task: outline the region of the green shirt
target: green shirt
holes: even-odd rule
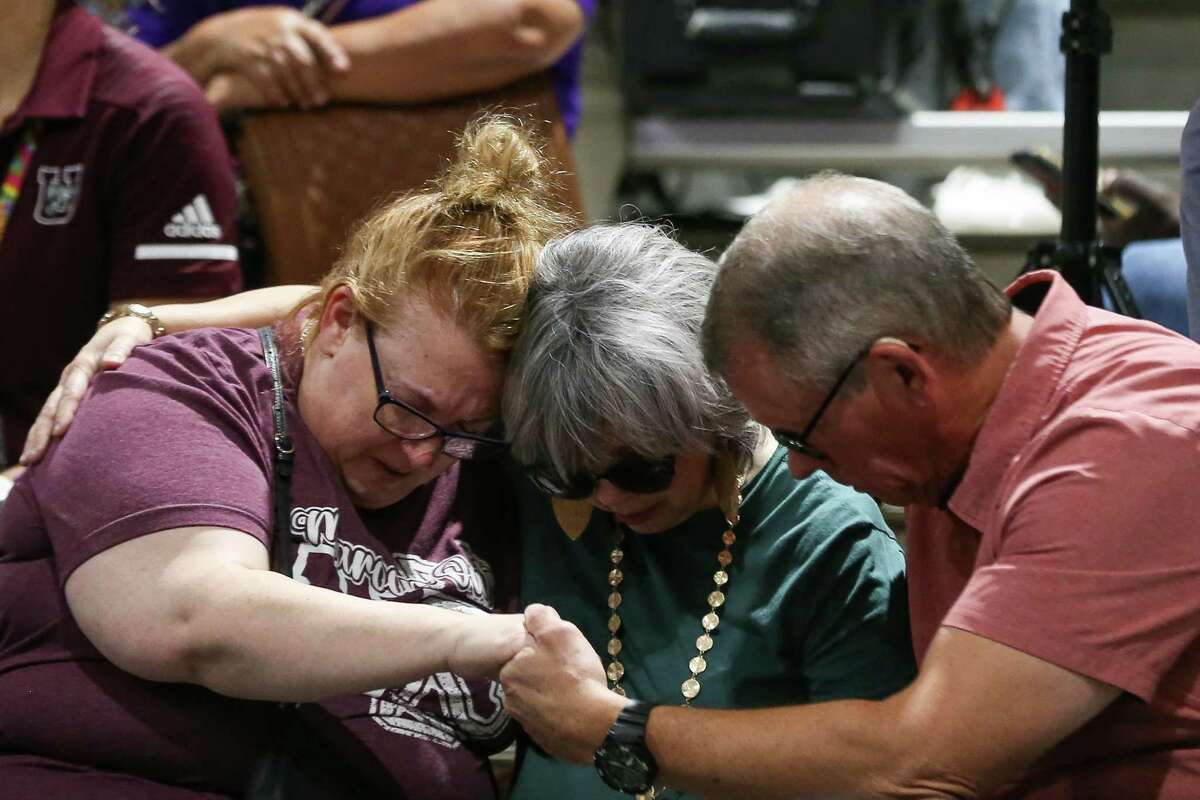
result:
[[[725,606],[718,610],[720,618],[695,707],[752,708],[851,698],[883,698],[906,686],[915,674],[909,634],[903,553],[871,499],[819,473],[797,482],[788,471],[782,447],[744,490]],[[663,534],[624,536],[621,595],[623,685],[630,697],[666,704],[681,703],[680,684],[687,678],[713,583],[725,522],[719,510],[707,509]],[[549,501],[526,480],[519,490],[523,556],[522,601],[548,604],[580,628],[607,665],[609,572],[614,529],[612,516],[596,510],[582,537],[572,542],[557,525]],[[511,797],[517,800],[536,798],[621,798],[605,786],[591,766],[568,765],[532,747],[525,750]]]

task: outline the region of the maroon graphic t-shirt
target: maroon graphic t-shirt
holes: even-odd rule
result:
[[[0,516],[0,797],[174,798],[239,796],[251,765],[278,733],[275,704],[226,698],[194,685],[149,682],[125,673],[105,660],[77,628],[64,599],[62,586],[75,568],[104,549],[156,531],[196,525],[236,528],[268,544],[271,530],[271,380],[254,330],[210,329],[165,338],[138,350],[120,370],[100,376],[65,439],[17,483]],[[485,613],[515,597],[515,541],[504,478],[498,466],[460,465],[385,511],[356,511],[332,466],[289,401],[296,460],[289,527],[295,544],[293,579],[379,601],[431,603],[465,613]],[[509,726],[498,685],[443,673],[408,684],[322,702],[323,747],[374,777],[392,781],[387,797],[486,798],[495,794],[485,754],[503,745]]]

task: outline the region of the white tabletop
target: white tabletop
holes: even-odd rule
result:
[[[628,155],[630,167],[702,167],[813,170],[827,168],[862,170],[889,168],[940,171],[965,162],[986,166],[1005,164],[1012,151],[1041,145],[1061,152],[1063,115],[1056,112],[949,112],[923,112],[888,120],[838,119],[706,119],[653,116],[637,118],[632,124]],[[1188,112],[1117,111],[1100,113],[1100,159],[1107,163],[1142,164],[1177,160],[1181,135]]]

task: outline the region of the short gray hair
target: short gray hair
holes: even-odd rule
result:
[[[652,459],[688,450],[732,451],[742,466],[748,463],[757,431],[723,382],[706,369],[700,346],[700,330],[716,267],[711,260],[684,247],[661,230],[645,224],[596,225],[552,240],[539,256],[527,301],[523,328],[512,351],[502,410],[514,457],[522,463],[552,467],[562,476],[601,471],[621,449]]]
[[[763,343],[785,378],[811,388],[828,387],[859,354],[880,336],[919,337],[934,343],[952,362],[966,366],[989,351],[1012,311],[1007,298],[974,267],[969,256],[929,210],[898,188],[877,181],[826,172],[803,181],[748,222],[723,255],[704,324],[703,343],[709,366],[724,375],[733,342],[751,339]]]

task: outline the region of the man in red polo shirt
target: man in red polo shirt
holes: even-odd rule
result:
[[[705,325],[705,353],[752,415],[792,451],[788,464],[799,478],[818,469],[890,503],[909,505],[908,576],[918,676],[910,686],[882,702],[842,701],[802,707],[730,712],[642,706],[607,691],[600,662],[573,628],[545,607],[526,610],[526,624],[534,640],[501,673],[510,710],[541,745],[559,756],[585,761],[596,747],[596,766],[634,787],[655,781],[708,796],[1000,797],[1045,800],[1194,800],[1200,796],[1200,385],[1200,345],[1163,328],[1086,306],[1053,271],[1028,274],[1002,294],[991,287],[929,211],[896,188],[859,178],[822,176],[804,182],[750,221],[724,255]]]
[[[0,32],[0,166],[5,178],[0,194],[0,298],[4,299],[6,334],[0,352],[0,409],[4,446],[0,464],[15,464],[30,424],[65,364],[89,336],[104,310],[134,300],[195,299],[219,296],[239,289],[233,176],[229,154],[212,111],[191,79],[162,56],[107,26],[70,0],[28,0],[7,4]]]

